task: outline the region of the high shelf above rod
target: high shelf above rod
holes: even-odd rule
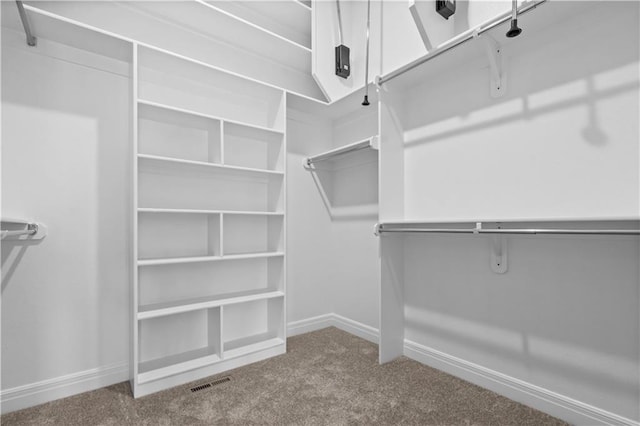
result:
[[[379,144],[379,140],[378,136],[374,136],[367,139],[353,143],[309,157],[304,160],[303,164],[305,168],[310,168],[315,163],[336,158],[342,155],[366,149],[378,150]]]

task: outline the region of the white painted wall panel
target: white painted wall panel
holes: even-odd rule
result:
[[[508,272],[502,275],[493,273],[490,267],[490,239],[486,237],[446,235],[442,236],[412,236],[405,239],[405,291],[406,339],[413,341],[619,415],[638,420],[640,416],[637,403],[640,397],[639,267],[640,247],[637,237],[508,237]]]
[[[2,31],[2,216],[25,217],[41,221],[49,227],[48,237],[36,244],[2,243],[2,390],[110,365],[126,363],[128,358],[129,286],[127,254],[130,231],[128,223],[129,177],[129,131],[130,101],[128,76],[99,70],[87,55],[78,55],[77,51],[41,40],[37,49],[26,47],[23,34]]]
[[[560,28],[538,33],[506,47],[508,82],[507,95],[499,100],[490,98],[485,58],[438,76],[436,81],[414,88],[405,101],[404,133],[405,141],[405,219],[410,220],[467,220],[521,218],[603,218],[636,217],[640,216],[639,152],[639,83],[637,3],[625,2],[607,8],[601,5],[577,8],[578,15],[569,25],[576,30]],[[620,28],[625,28],[625,37],[612,36]],[[566,37],[579,31],[580,38]]]

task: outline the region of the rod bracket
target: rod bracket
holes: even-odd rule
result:
[[[376,223],[374,226],[374,235],[377,237],[379,237],[381,232],[382,224],[380,223]]]
[[[474,38],[479,40],[483,43],[489,64],[490,76],[490,93],[493,98],[501,98],[506,92],[506,73],[504,69],[504,60],[501,48],[499,44],[494,38],[487,34],[479,34],[478,30],[476,30],[473,35]]]
[[[303,161],[303,167],[308,170],[313,169],[312,162],[311,158],[304,158]]]
[[[507,242],[505,237],[501,235],[495,235],[491,237],[491,268],[494,273],[499,274],[503,274],[507,272],[508,266],[507,246]]]

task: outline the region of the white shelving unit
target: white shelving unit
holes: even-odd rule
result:
[[[286,98],[284,92],[148,47],[134,45],[134,209],[133,362],[132,389],[137,397],[285,352],[285,155],[286,151],[285,122]]]

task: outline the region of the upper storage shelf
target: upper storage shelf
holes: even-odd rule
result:
[[[217,5],[198,0],[183,2],[122,2],[114,1],[92,2],[59,1],[51,2],[34,2],[25,6],[35,37],[47,37],[48,27],[42,27],[38,21],[43,17],[55,21],[55,40],[60,30],[63,35],[72,35],[71,39],[90,40],[95,36],[84,38],[82,32],[91,31],[119,42],[137,43],[141,46],[158,49],[196,60],[227,75],[244,77],[250,81],[260,82],[272,88],[283,88],[297,95],[323,102],[327,101],[311,74],[311,52],[309,47],[277,32],[226,11]],[[15,9],[14,2],[3,2],[9,5],[3,9]],[[304,12],[305,8],[292,1],[293,5]],[[81,44],[90,45],[90,42],[80,41]]]
[[[74,25],[30,6],[25,5],[31,28],[38,40],[39,46],[51,41],[59,43],[112,59],[126,64],[119,71],[123,73],[128,73],[132,59],[132,44],[125,40],[80,26]],[[20,37],[24,40],[24,31],[15,2],[11,1],[0,1],[2,24],[2,28],[8,28],[20,33]]]
[[[373,136],[373,137],[337,148],[309,157],[304,160],[304,167],[309,168],[314,164],[319,162],[338,158],[350,153],[367,149],[378,150],[378,136]]]
[[[311,50],[311,8],[297,0],[288,0],[275,2],[255,1],[256,0],[238,2],[224,1],[211,1],[205,1],[217,9],[222,10],[249,24],[254,25],[272,36],[283,38],[308,50]]]

